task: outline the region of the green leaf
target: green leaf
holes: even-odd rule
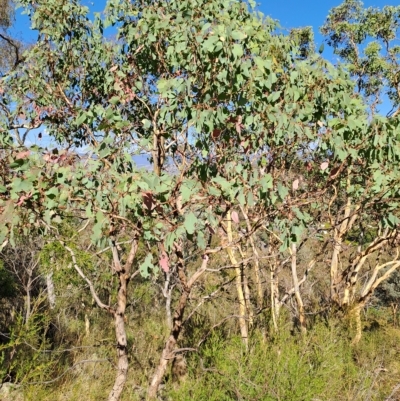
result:
[[[399,224],[400,220],[396,216],[391,213],[390,213],[387,218],[388,224],[390,227],[394,228]]]
[[[232,31],[232,39],[237,40],[242,40],[246,38],[247,36],[246,34],[240,31],[236,30],[234,31]]]
[[[12,169],[18,169],[24,165],[25,163],[26,165],[26,160],[24,159],[18,159],[16,160],[11,163],[10,163],[9,167]]]
[[[77,118],[76,117],[75,124],[79,126],[85,122],[86,121],[86,117],[87,117],[85,113],[80,114]]]
[[[196,216],[195,216],[193,212],[190,212],[189,214],[185,216],[184,225],[185,228],[188,234],[191,235],[194,233],[196,224],[198,220]]]
[[[30,181],[18,178],[17,178],[13,181],[12,186],[13,191],[18,192],[27,192],[32,189],[32,182],[30,182]]]
[[[145,260],[139,265],[139,269],[140,273],[144,278],[148,278],[150,274],[150,270],[154,270],[153,257],[151,253],[148,253],[146,256]]]
[[[199,248],[204,250],[205,249],[207,245],[205,237],[203,231],[199,231],[197,235],[197,245]]]
[[[149,129],[151,126],[151,121],[147,119],[143,119],[142,122],[143,126],[145,129]]]
[[[273,187],[273,179],[270,173],[263,175],[260,181],[260,183],[264,192],[265,192],[269,189],[272,189]]]
[[[243,192],[243,191],[242,187],[239,191],[239,193],[237,197],[237,199],[242,207],[243,206],[244,206],[246,202],[246,200],[245,196]]]
[[[232,48],[232,52],[235,57],[238,58],[242,57],[243,55],[243,47],[239,44],[234,44]]]
[[[53,187],[46,191],[45,193],[47,197],[53,200],[59,195],[59,191],[57,187]]]
[[[281,94],[281,92],[279,91],[274,91],[276,92],[272,92],[267,98],[268,102],[272,103],[276,102],[279,98]]]
[[[279,196],[283,202],[284,198],[285,199],[289,192],[289,190],[284,186],[280,183],[278,183],[277,188]]]
[[[293,225],[291,229],[292,234],[291,237],[292,242],[298,242],[301,238],[301,236],[304,230],[304,228],[303,226]]]
[[[252,192],[249,192],[247,196],[247,205],[251,207],[254,206],[254,197]]]
[[[196,189],[197,183],[197,182],[193,180],[191,180],[183,183],[180,190],[181,192],[182,198],[182,202],[187,202],[192,196],[198,192],[197,187]]]

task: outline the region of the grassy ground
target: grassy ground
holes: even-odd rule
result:
[[[232,334],[235,324],[229,327],[230,335],[225,331],[229,328],[221,326],[194,352],[186,353],[187,375],[180,380],[173,380],[172,373],[167,376],[160,395],[161,400],[173,400],[226,401],[231,400],[262,401],[349,401],[386,400],[400,380],[400,329],[396,328],[388,321],[389,313],[370,310],[366,317],[362,341],[355,347],[350,346],[352,334],[347,323],[331,319],[329,324],[323,321],[316,322],[304,336],[291,330],[289,322],[283,323],[279,333],[263,337],[256,328],[251,335],[248,353],[244,348],[239,337]],[[64,401],[86,400],[91,401],[106,399],[114,378],[113,366],[107,359],[113,360],[113,349],[104,340],[111,332],[111,327],[103,327],[92,327],[97,333],[94,338],[99,347],[76,350],[70,363],[82,362],[53,384],[25,385],[25,400]],[[143,400],[148,381],[162,345],[163,328],[154,321],[148,321],[139,328],[130,323],[131,365],[128,382],[122,400]],[[82,337],[81,346],[90,346],[89,338]],[[400,400],[400,390],[392,399]]]

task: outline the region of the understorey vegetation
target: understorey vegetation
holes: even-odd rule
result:
[[[103,12],[93,16],[80,0],[19,0],[38,39],[27,47],[8,35],[14,12],[13,3],[2,0],[0,46],[7,58],[0,66],[0,336],[1,381],[11,397],[30,400],[96,400],[394,400],[400,397],[400,336],[398,307],[400,302],[400,126],[400,47],[398,43],[400,7],[364,8],[359,0],[347,0],[331,10],[320,32],[341,63],[335,66],[324,57],[324,45],[317,49],[311,28],[296,28],[286,34],[274,20],[259,13],[252,2],[227,0],[109,0]]]

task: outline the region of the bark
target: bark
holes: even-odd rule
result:
[[[165,139],[157,128],[157,118],[160,111],[161,110],[157,110],[154,114],[153,119],[153,130],[154,128],[153,137],[153,147],[152,151],[153,163],[153,169],[156,175],[160,176],[162,171],[165,159]]]
[[[241,263],[241,279],[243,284],[243,288],[244,298],[246,310],[246,314],[248,318],[248,325],[250,329],[253,326],[254,320],[253,308],[252,306],[250,289],[248,283],[248,278],[246,274],[247,269],[245,268],[249,265],[246,263],[245,265]],[[246,260],[246,255],[242,250],[240,246],[241,245],[238,245],[238,249],[241,256],[242,260]]]
[[[278,321],[280,309],[278,280],[277,282],[275,275],[275,268],[271,267],[270,272],[270,283],[271,289],[270,287],[271,295],[271,310],[272,318],[274,329],[277,333],[278,329]]]
[[[90,322],[89,318],[86,313],[85,316],[85,332],[87,337],[89,337],[90,333]]]
[[[260,266],[258,256],[256,253],[256,257],[254,266],[255,282],[257,289],[257,306],[258,310],[262,310],[263,308],[263,291],[261,283],[261,280],[259,272],[260,272]]]
[[[117,343],[117,356],[118,360],[117,365],[117,372],[114,384],[107,401],[118,401],[124,388],[127,378],[128,369],[129,365],[128,358],[127,340],[125,324],[125,315],[127,300],[127,290],[131,274],[132,265],[137,252],[138,244],[138,240],[136,237],[132,243],[130,252],[124,266],[122,266],[119,257],[117,247],[114,240],[112,248],[114,268],[118,275],[119,285],[117,296],[117,308],[114,312],[115,331]]]
[[[331,297],[332,301],[338,304],[339,302],[338,286],[339,282],[339,258],[342,248],[343,236],[347,230],[349,221],[348,220],[350,215],[351,207],[351,200],[352,199],[348,198],[342,222],[339,227],[334,229],[334,247],[332,256],[331,260],[330,277],[330,283],[331,287],[330,289]]]
[[[125,273],[119,274],[119,286],[117,298],[118,301],[116,310],[114,314],[115,330],[117,345],[117,356],[118,360],[117,365],[117,375],[112,389],[108,398],[109,401],[118,401],[122,392],[127,379],[128,367],[127,336],[126,337],[125,323],[126,295],[128,280]]]
[[[306,325],[306,321],[305,316],[304,305],[301,296],[299,286],[299,282],[297,274],[297,247],[295,242],[291,246],[291,255],[292,261],[291,265],[292,269],[292,275],[294,292],[298,309],[299,321],[301,331],[303,334],[307,332]]]
[[[361,315],[361,311],[364,305],[363,304],[359,304],[355,307],[354,307],[350,313],[351,317],[354,318],[355,324],[356,333],[354,338],[352,342],[352,345],[357,345],[361,339],[362,333]]]
[[[365,306],[368,300],[372,295],[375,290],[380,283],[388,278],[394,271],[400,267],[400,262],[397,258],[399,257],[399,249],[397,249],[396,259],[391,261],[380,265],[376,265],[370,278],[366,284],[357,303],[353,308],[350,313],[350,317],[354,317],[356,328],[356,334],[352,342],[352,345],[356,345],[361,339],[362,334],[361,315],[361,311]],[[390,268],[381,276],[377,278],[379,271],[390,266]]]
[[[52,272],[48,274],[47,273],[46,278],[47,292],[50,309],[54,309],[55,308],[56,298],[54,288],[54,284],[52,278],[53,273]]]
[[[156,399],[159,387],[165,375],[169,361],[173,359],[175,355],[175,351],[178,339],[183,327],[183,321],[185,309],[194,283],[196,282],[205,271],[207,267],[208,259],[209,259],[207,255],[203,255],[203,261],[201,267],[187,280],[184,268],[185,268],[182,250],[181,246],[176,244],[175,252],[178,260],[177,265],[178,277],[183,290],[173,316],[171,329],[163,350],[161,356],[159,363],[153,375],[147,394],[147,399],[152,400]]]
[[[153,375],[148,391],[148,399],[152,400],[156,398],[159,387],[165,375],[169,361],[173,359],[174,355],[174,351],[176,347],[177,341],[182,328],[182,322],[187,301],[190,292],[184,290],[179,300],[179,302],[174,314],[173,321],[173,326],[169,336],[164,347],[159,363]]]
[[[263,306],[263,291],[261,283],[260,272],[259,253],[254,240],[253,235],[249,235],[249,239],[253,254],[255,258],[254,269],[255,282],[257,290],[257,306],[258,310],[262,310]],[[247,227],[247,233],[251,233],[252,229],[250,223],[250,221],[244,208],[240,207],[245,220]]]
[[[248,279],[245,273],[243,267],[242,269],[242,277],[244,293],[245,299],[246,311],[248,318],[249,325],[250,329],[253,326],[254,320],[253,310],[251,302],[251,298],[250,289],[248,283]]]
[[[246,319],[246,305],[242,282],[242,270],[238,263],[234,254],[233,247],[229,246],[227,249],[228,254],[232,265],[238,266],[235,269],[235,279],[239,305],[239,324],[242,340],[247,350],[248,344],[248,329]],[[228,211],[227,220],[227,231],[229,244],[233,242],[232,226],[231,221],[231,215]]]
[[[166,303],[165,308],[166,306],[166,313],[167,325],[169,329],[172,329],[173,323],[172,315],[171,310],[172,292],[174,285],[171,285],[171,273],[169,270],[165,275],[165,281],[164,286],[162,290],[163,296],[165,297]]]
[[[339,266],[339,260],[342,249],[343,237],[352,227],[358,216],[358,212],[360,208],[360,205],[354,205],[352,208],[352,198],[348,196],[341,222],[338,226],[335,226],[333,238],[334,242],[333,254],[332,254],[330,270],[330,293],[331,299],[336,305],[340,306],[339,285],[342,279],[342,275]],[[351,186],[350,177],[350,170],[348,174],[346,186],[348,190]],[[336,200],[337,194],[336,186],[334,187],[335,193],[334,197],[330,200],[330,205]]]

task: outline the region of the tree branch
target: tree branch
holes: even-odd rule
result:
[[[61,241],[60,242],[64,247],[70,254],[73,262],[73,265],[75,269],[78,273],[87,283],[90,289],[91,294],[96,303],[99,307],[108,311],[111,313],[114,313],[114,311],[110,306],[103,303],[96,292],[93,284],[85,275],[77,263],[76,256],[73,250],[67,246]]]

